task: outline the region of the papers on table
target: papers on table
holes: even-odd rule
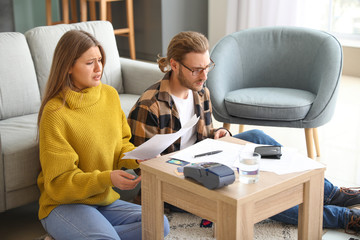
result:
[[[309,158],[299,153],[296,149],[292,148],[281,147],[282,155],[281,159],[261,159],[260,164],[260,170],[263,171],[273,172],[279,174],[284,174],[296,172],[307,171],[305,170],[324,168],[325,166],[319,162]],[[252,151],[253,153],[255,147],[260,146],[256,144],[247,144],[245,148],[246,151]]]
[[[178,132],[170,134],[158,134],[154,136],[150,139],[136,148],[132,151],[125,153],[122,159],[148,159],[156,157],[158,155],[189,130],[198,122],[199,118],[194,115]]]
[[[176,158],[194,163],[201,162],[217,162],[228,166],[232,168],[238,168],[238,157],[240,152],[253,152],[255,147],[261,145],[253,144],[242,145],[210,139],[206,139],[174,154],[171,158]],[[272,172],[279,174],[284,174],[303,171],[313,169],[324,168],[324,165],[305,156],[297,152],[297,150],[290,148],[282,147],[282,155],[281,159],[260,159],[260,170]],[[196,155],[217,150],[224,150],[220,153],[196,158],[193,156]]]
[[[218,141],[213,139],[206,139],[178,152],[171,156],[173,158],[180,159],[191,163],[206,162],[216,162],[221,163],[230,167],[234,167],[235,161],[237,157],[240,152],[244,147],[244,145],[241,145],[222,141]],[[195,155],[201,154],[212,151],[216,151],[217,150],[222,150],[222,152],[212,155],[208,155],[203,157],[199,157],[195,158]]]

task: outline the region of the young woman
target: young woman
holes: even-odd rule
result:
[[[39,201],[39,218],[46,231],[56,239],[141,239],[141,206],[120,200],[113,187],[125,190],[133,189],[140,181],[141,177],[136,178],[132,175],[119,169],[126,168],[133,169],[139,167],[138,161],[131,159],[121,159],[124,153],[135,149],[134,145],[129,142],[131,134],[125,115],[121,107],[118,94],[114,88],[101,83],[101,79],[105,62],[105,54],[103,48],[93,36],[85,31],[71,30],[63,35],[56,47],[46,89],[40,109],[38,119],[41,172],[38,177],[38,184],[41,194]],[[164,215],[164,236],[169,233],[168,219]]]

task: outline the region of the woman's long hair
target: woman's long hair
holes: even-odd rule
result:
[[[97,40],[90,33],[80,30],[70,30],[63,35],[60,39],[55,49],[49,76],[40,108],[38,116],[38,128],[39,128],[42,115],[44,108],[48,101],[56,96],[62,92],[63,99],[63,103],[65,104],[66,96],[66,91],[74,87],[70,78],[69,73],[70,68],[74,65],[77,59],[85,52],[92,47],[98,46],[102,57],[101,61],[104,68],[106,59],[104,49]]]

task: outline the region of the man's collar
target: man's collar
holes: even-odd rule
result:
[[[172,106],[173,102],[172,104],[170,93],[170,77],[171,71],[165,74],[163,78],[160,82],[159,92],[158,96],[158,100],[165,101],[163,102],[168,102],[169,106]]]

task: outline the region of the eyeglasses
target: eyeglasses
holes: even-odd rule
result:
[[[179,63],[187,69],[192,72],[192,76],[197,76],[201,74],[203,70],[204,71],[207,73],[214,69],[215,65],[215,64],[210,58],[211,63],[204,68],[198,68],[194,70],[190,68],[184,64],[180,62]]]

